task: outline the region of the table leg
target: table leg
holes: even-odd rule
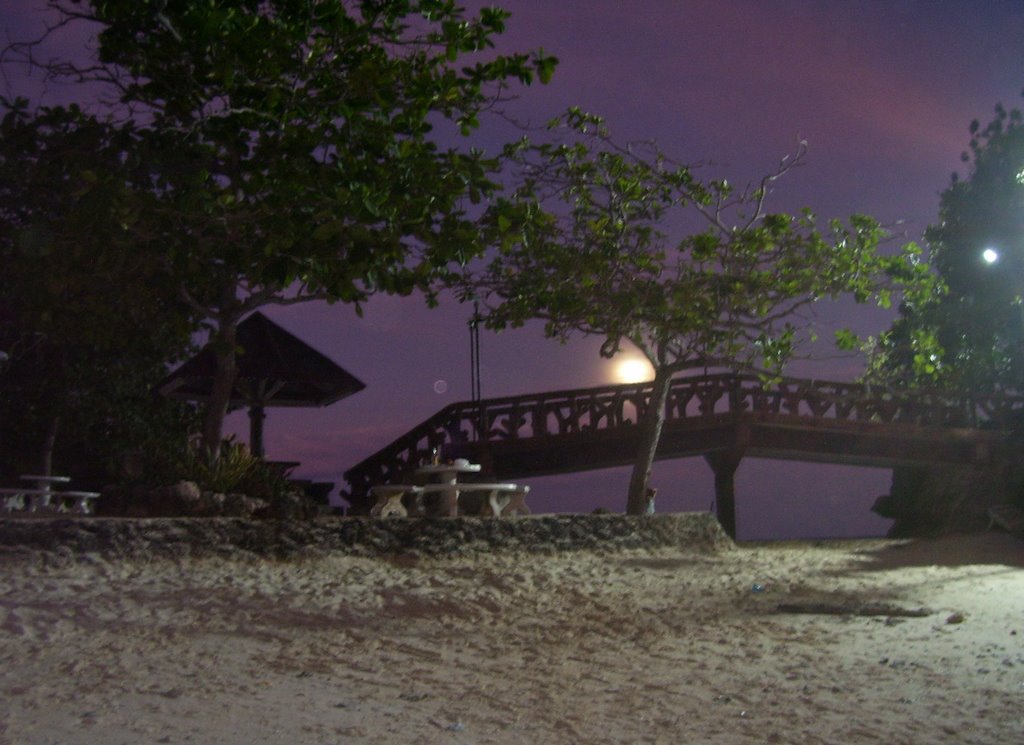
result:
[[[439,492],[439,497],[441,505],[442,516],[455,517],[458,515],[458,502],[459,490],[455,488],[443,490]]]
[[[490,512],[485,516],[496,517],[500,517],[504,509],[508,504],[510,500],[501,490],[493,490],[488,493],[487,501],[484,508],[486,512]]]
[[[528,507],[525,503],[525,492],[514,492],[509,497],[509,501],[504,507],[502,514],[507,515],[529,515],[530,511]]]

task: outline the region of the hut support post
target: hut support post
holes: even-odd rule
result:
[[[263,434],[265,414],[263,405],[254,405],[249,408],[250,428],[250,450],[253,455],[260,458],[264,456]]]

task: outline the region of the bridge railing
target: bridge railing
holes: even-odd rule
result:
[[[728,374],[677,377],[672,384],[666,406],[666,425],[684,420],[707,419],[744,414],[786,416],[807,419],[898,424],[925,427],[987,427],[1007,430],[1024,415],[1024,398],[1004,396],[967,397],[929,391],[899,391],[861,384],[788,378],[766,386],[755,376]],[[451,404],[345,473],[352,495],[364,495],[372,484],[404,482],[436,449],[445,454],[457,452],[460,445],[473,442],[492,442],[612,430],[638,424],[649,402],[651,384],[603,386]]]
[[[417,467],[428,459],[435,450],[447,454],[457,451],[459,445],[469,442],[496,441],[608,429],[637,422],[649,397],[650,385],[639,384],[558,391],[530,395],[488,399],[478,402],[462,402],[449,405],[387,446],[344,473],[353,495],[364,494],[373,484],[394,483],[409,479]]]

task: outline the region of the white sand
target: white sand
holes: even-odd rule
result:
[[[307,743],[723,743],[1006,743],[1024,743],[1024,543],[995,534],[904,545],[882,541],[755,546],[706,555],[677,551],[484,556],[437,559],[379,560],[343,557],[287,562],[247,560],[99,561],[58,566],[7,560],[0,581],[0,743],[44,745],[166,743],[280,744]],[[923,619],[778,613],[779,603],[873,604],[934,610]]]

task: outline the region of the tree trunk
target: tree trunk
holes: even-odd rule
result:
[[[659,367],[656,371],[651,396],[640,423],[640,442],[629,485],[626,514],[639,515],[646,513],[649,499],[648,485],[665,418],[665,407],[672,380],[672,370]]]
[[[218,458],[223,432],[223,427],[237,373],[236,344],[237,319],[221,319],[217,332],[210,341],[215,354],[216,363],[215,374],[210,397],[207,402],[204,418],[202,446],[211,463]]]

